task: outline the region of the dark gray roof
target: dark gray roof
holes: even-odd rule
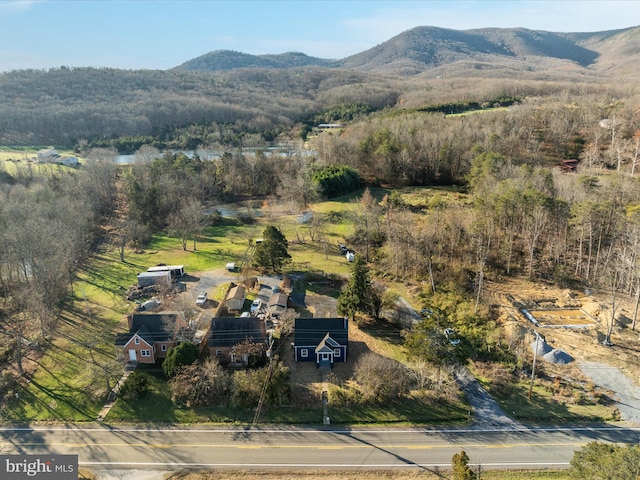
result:
[[[263,343],[266,339],[266,331],[264,321],[256,317],[218,317],[212,319],[209,335],[209,347],[231,347],[246,340],[251,340],[256,343]]]
[[[288,297],[285,293],[279,292],[280,293],[275,293],[270,296],[268,303],[268,307],[275,306],[281,306],[286,308],[288,303]]]
[[[116,346],[124,346],[136,333],[146,341],[152,345],[156,342],[164,342],[173,340],[178,314],[174,312],[152,313],[154,314],[145,313],[133,314],[129,333],[116,334]]]
[[[327,333],[336,342],[345,347],[348,343],[348,320],[344,318],[296,318],[294,325],[294,346],[311,346],[316,347],[324,340]]]

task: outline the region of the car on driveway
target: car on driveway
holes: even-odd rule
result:
[[[250,307],[250,313],[252,314],[258,314],[262,306],[262,301],[259,299],[255,299],[252,303]]]
[[[460,344],[460,340],[457,336],[456,331],[452,328],[447,328],[444,330],[444,334],[452,346],[456,346]]]
[[[196,299],[196,305],[201,306],[205,305],[208,299],[208,294],[205,292],[203,292],[199,294]]]

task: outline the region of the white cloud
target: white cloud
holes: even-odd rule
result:
[[[9,0],[0,2],[0,11],[7,13],[15,12],[19,13],[27,11],[31,8],[34,4],[41,3],[42,0]]]

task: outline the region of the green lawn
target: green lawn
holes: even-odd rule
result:
[[[442,404],[438,402],[424,401],[414,397],[408,398],[392,398],[382,404],[351,404],[343,406],[337,405],[329,405],[329,411],[331,422],[335,424],[366,425],[419,425],[423,424],[438,425],[459,425],[470,421],[468,405],[462,402]]]
[[[529,381],[518,381],[513,383],[506,389],[497,389],[486,379],[479,378],[481,382],[506,413],[521,422],[537,424],[556,424],[582,422],[602,422],[618,420],[615,407],[611,405],[593,404],[578,404],[571,401],[562,401],[554,399],[548,389],[543,386],[534,384],[530,400],[528,395],[530,386]]]

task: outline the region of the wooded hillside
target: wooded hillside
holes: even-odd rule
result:
[[[152,136],[174,148],[191,148],[219,141],[238,147],[243,132],[259,133],[269,142],[282,133],[298,135],[321,121],[351,120],[347,118],[327,118],[325,112],[360,105],[366,110],[399,109],[459,101],[487,102],[502,96],[555,95],[560,83],[577,89],[581,83],[589,90],[605,81],[607,88],[615,87],[614,98],[618,97],[626,84],[638,78],[640,31],[639,27],[607,32],[568,34],[518,29],[483,29],[460,31],[430,27],[419,27],[403,33],[371,49],[341,60],[323,60],[296,53],[257,56],[225,51],[210,52],[168,71],[60,67],[46,71],[28,70],[8,72],[0,75],[0,145],[55,145],[71,147],[80,143],[119,137]],[[212,128],[190,143],[177,141],[192,126]]]

